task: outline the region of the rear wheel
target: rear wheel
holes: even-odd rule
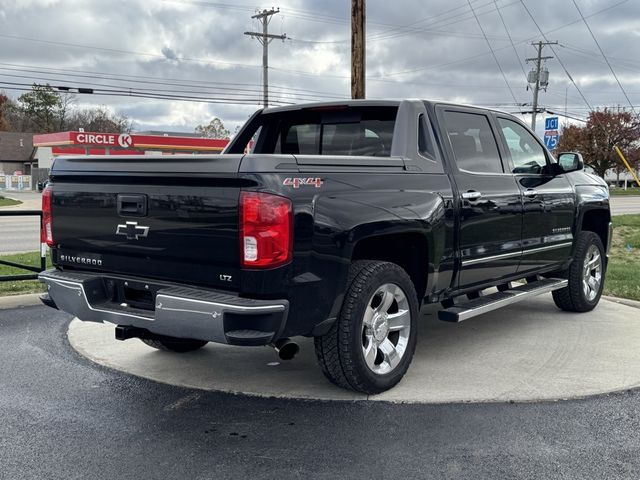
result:
[[[348,283],[348,288],[339,318],[328,333],[315,339],[316,355],[323,372],[332,383],[342,387],[369,394],[375,394],[390,389],[400,381],[410,365],[416,345],[418,308],[417,296],[412,282],[406,272],[396,264],[378,261],[357,261],[351,266]]]
[[[564,311],[584,312],[592,310],[598,303],[602,293],[605,276],[605,254],[603,245],[599,236],[593,232],[584,231],[579,234],[576,244],[574,258],[568,270],[562,272],[561,276],[568,280],[568,286],[562,289],[553,292],[554,303]]]
[[[162,339],[139,339],[144,343],[149,346],[159,350],[168,351],[179,353],[184,353],[194,351],[200,349],[208,343],[207,341],[191,339],[183,339],[175,337],[165,337]]]

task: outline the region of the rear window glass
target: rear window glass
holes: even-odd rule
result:
[[[391,150],[391,144],[397,111],[397,107],[337,107],[273,113],[263,115],[258,126],[263,126],[253,149],[253,153],[311,155],[372,156],[389,157]]]

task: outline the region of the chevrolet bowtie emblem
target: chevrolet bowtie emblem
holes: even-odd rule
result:
[[[138,223],[134,221],[132,222],[127,221],[125,224],[118,224],[116,231],[116,235],[125,235],[128,240],[137,240],[142,237],[142,238],[147,237],[149,231],[149,227],[145,226],[139,226]]]

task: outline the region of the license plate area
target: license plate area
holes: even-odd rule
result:
[[[112,279],[105,279],[104,281],[108,299],[112,302],[124,307],[129,307],[142,310],[155,311],[155,299],[157,291],[161,287],[142,282],[128,280]]]

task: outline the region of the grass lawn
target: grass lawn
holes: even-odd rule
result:
[[[20,281],[0,281],[0,296],[42,292],[44,291],[44,286],[38,280],[22,280]],[[30,252],[28,253],[5,255],[0,256],[0,259],[13,262],[36,267],[40,266],[40,259],[39,252]],[[0,264],[0,276],[9,275],[14,275],[29,274],[30,272],[5,265]],[[49,257],[47,260],[47,266],[51,267]]]
[[[628,299],[640,300],[640,215],[622,215],[613,217],[614,231],[607,274],[604,289],[604,294]]]
[[[18,205],[22,203],[21,201],[16,200],[0,196],[0,207],[11,206]]]
[[[634,188],[627,188],[629,189],[625,190],[622,188],[614,188],[609,190],[611,196],[640,196],[640,190],[639,186]]]

